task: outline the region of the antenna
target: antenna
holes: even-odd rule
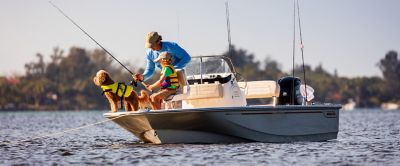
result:
[[[228,42],[228,51],[230,58],[231,59],[232,59],[231,42],[230,27],[229,12],[229,5],[228,1],[225,2],[226,12],[226,16],[227,26]]]

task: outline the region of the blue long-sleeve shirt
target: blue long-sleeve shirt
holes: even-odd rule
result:
[[[171,54],[172,60],[172,65],[173,65],[175,69],[181,69],[185,67],[186,65],[191,59],[190,55],[182,48],[176,43],[173,42],[163,41],[161,46],[163,47],[158,51],[155,51],[149,48],[146,49],[146,54],[147,64],[145,70],[143,74],[144,78],[145,81],[153,76],[155,69],[156,66],[161,69],[162,67],[160,63],[158,62],[154,62],[154,61],[159,55],[161,53],[166,51]]]

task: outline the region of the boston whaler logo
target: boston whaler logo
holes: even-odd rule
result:
[[[231,89],[232,95],[232,99],[236,97],[241,97],[241,94],[240,89],[238,85],[239,84],[234,84],[234,81],[233,80],[229,82],[231,82]]]

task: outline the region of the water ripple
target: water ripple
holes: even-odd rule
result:
[[[279,144],[271,143],[210,144],[175,144],[153,145],[143,144],[131,134],[115,124],[110,122],[66,134],[50,137],[27,140],[29,138],[34,138],[40,135],[47,134],[85,125],[104,120],[100,111],[75,112],[0,112],[0,165],[68,165],[72,164],[83,165],[106,165],[110,164],[121,165],[257,165],[398,165],[400,161],[400,111],[386,112],[375,110],[358,110],[351,112],[340,112],[340,131],[337,139],[323,142],[306,142],[284,143]]]

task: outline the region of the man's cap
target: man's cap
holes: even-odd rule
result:
[[[156,62],[157,62],[161,60],[162,59],[171,59],[171,54],[167,52],[163,52],[161,53],[160,53],[158,57],[153,61]]]
[[[156,32],[151,32],[147,34],[146,39],[145,47],[147,48],[151,48],[160,38],[161,40],[161,36]]]

